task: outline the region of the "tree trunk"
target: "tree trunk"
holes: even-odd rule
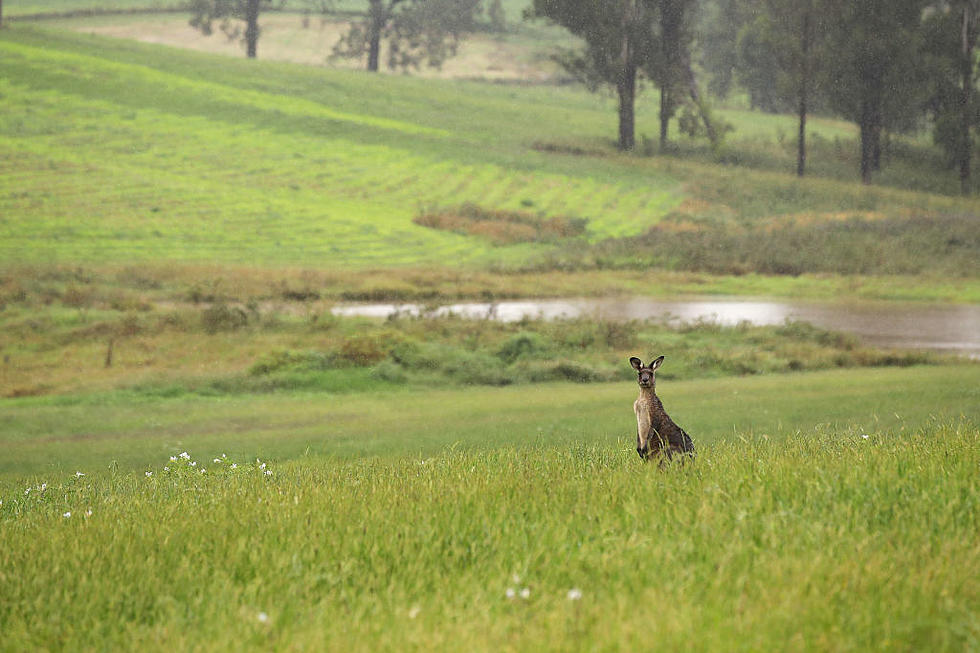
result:
[[[684,68],[688,65],[681,37],[683,13],[683,3],[677,3],[672,0],[659,0],[660,50],[662,69],[660,83],[661,100],[660,109],[660,149],[665,152],[668,147],[669,122],[677,111],[676,94],[685,73]]]
[[[385,21],[385,9],[381,0],[371,0],[369,23],[368,46],[369,44],[367,70],[371,72],[378,72],[379,68],[380,52],[380,43]]]
[[[247,0],[246,9],[246,30],[245,35],[247,54],[247,58],[256,58],[257,54],[257,44],[259,33],[258,23],[259,7],[259,0]]]
[[[881,171],[882,143],[882,135],[883,131],[880,119],[876,116],[874,119],[872,135],[872,167],[875,172]]]
[[[619,148],[624,151],[632,151],[635,146],[635,117],[634,112],[637,68],[631,34],[636,8],[634,3],[630,3],[623,13],[622,29],[621,71],[617,83],[617,90],[619,98]]]
[[[799,121],[797,165],[797,177],[803,177],[805,173],[806,159],[806,127],[809,79],[810,71],[809,60],[810,38],[810,14],[808,9],[804,10],[801,37],[801,74],[799,92],[799,107],[798,111]]]
[[[860,143],[861,153],[860,170],[862,183],[866,184],[870,184],[872,179],[872,172],[874,168],[874,153],[875,147],[873,142],[875,129],[873,124],[872,115],[873,111],[868,100],[866,98],[862,103],[860,126]]]
[[[619,148],[624,151],[632,151],[635,146],[635,118],[634,111],[635,99],[636,65],[629,59],[625,64],[617,88],[619,99]]]
[[[685,71],[690,97],[699,113],[710,143],[715,147],[720,144],[720,136],[716,127],[712,120],[709,109],[702,100],[692,66],[687,62]]]
[[[970,132],[971,124],[971,102],[973,90],[972,86],[974,58],[973,53],[973,40],[970,33],[971,18],[969,4],[965,4],[963,8],[962,35],[961,84],[961,96],[960,100],[961,112],[959,159],[959,175],[962,194],[967,195],[971,192],[971,171],[972,141]]]

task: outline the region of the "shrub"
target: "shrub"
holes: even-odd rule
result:
[[[510,337],[497,352],[497,356],[507,364],[511,364],[519,359],[527,357],[531,358],[545,356],[551,349],[545,339],[537,333],[523,331]]]
[[[373,365],[388,357],[379,336],[369,335],[357,335],[346,339],[342,342],[339,352],[340,358],[360,367],[365,367]]]
[[[319,371],[334,368],[336,362],[335,357],[327,353],[316,351],[295,352],[295,351],[284,350],[269,353],[254,363],[249,369],[249,374],[253,376],[260,376],[285,371]]]
[[[248,315],[244,310],[238,307],[230,307],[223,303],[213,305],[202,311],[201,318],[202,326],[206,333],[213,334],[224,331],[233,331],[247,326],[248,322]]]

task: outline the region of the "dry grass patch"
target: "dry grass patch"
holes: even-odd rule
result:
[[[587,222],[585,219],[560,216],[545,218],[528,212],[492,210],[471,204],[465,204],[455,208],[426,212],[416,217],[413,221],[422,226],[475,236],[491,241],[494,245],[509,245],[519,243],[531,243],[552,242],[579,237],[585,235]]]

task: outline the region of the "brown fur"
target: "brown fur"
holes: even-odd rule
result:
[[[637,421],[637,452],[643,460],[660,459],[661,464],[679,454],[694,456],[694,445],[689,435],[668,416],[661,401],[655,392],[655,371],[662,364],[664,357],[660,356],[645,367],[638,358],[630,358],[631,365],[638,373],[639,395],[633,405]]]

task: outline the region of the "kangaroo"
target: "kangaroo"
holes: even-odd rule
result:
[[[694,453],[693,441],[685,431],[673,422],[666,412],[661,401],[655,392],[655,371],[663,364],[664,356],[660,356],[645,367],[639,358],[632,357],[628,360],[638,374],[639,395],[633,405],[637,421],[637,451],[642,459],[660,458],[661,466],[676,454],[682,454],[693,457]]]

